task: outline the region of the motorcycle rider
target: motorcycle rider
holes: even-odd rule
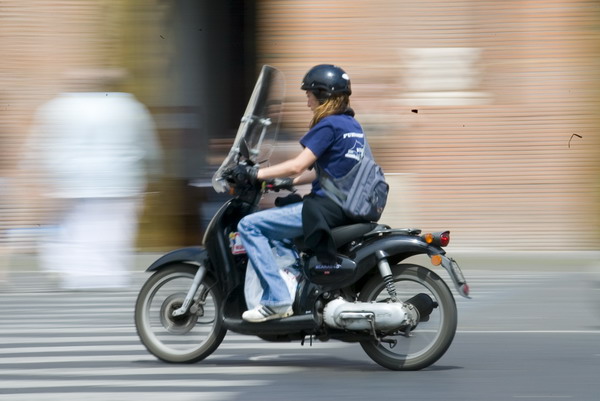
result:
[[[320,187],[318,177],[312,168],[315,163],[329,175],[337,178],[345,175],[360,159],[365,148],[365,137],[361,126],[354,118],[354,111],[350,108],[349,97],[352,93],[350,79],[343,69],[335,65],[323,64],[312,67],[303,79],[301,89],[306,91],[307,105],[313,113],[309,131],[301,138],[300,143],[304,148],[296,157],[275,165],[263,168],[247,167],[244,172],[252,182],[277,179],[293,180],[294,185],[312,182],[312,192],[304,197],[303,201],[261,211],[244,217],[238,224],[238,232],[263,289],[260,305],[243,313],[242,318],[249,322],[258,322],[291,316],[293,312],[291,299],[285,282],[281,276],[269,242],[298,237],[304,234],[306,246],[314,250],[319,264],[316,269],[326,270],[338,268],[334,244],[330,232],[331,228],[353,222],[335,202],[328,198]]]

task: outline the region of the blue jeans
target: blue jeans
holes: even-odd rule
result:
[[[248,215],[241,220],[238,225],[238,231],[243,244],[255,270],[263,288],[262,305],[273,306],[291,305],[292,301],[285,282],[280,275],[279,268],[271,248],[271,242],[303,236],[302,221],[302,202],[269,209]]]

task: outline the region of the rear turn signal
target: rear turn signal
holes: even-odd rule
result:
[[[427,233],[422,236],[426,243],[431,244],[434,240],[434,235],[430,233]]]
[[[435,266],[439,266],[442,262],[442,256],[438,254],[431,256],[431,263]]]

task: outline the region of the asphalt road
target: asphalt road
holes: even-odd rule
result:
[[[205,361],[191,365],[171,365],[160,362],[147,353],[137,338],[132,319],[136,289],[108,292],[65,292],[54,288],[35,274],[14,274],[0,292],[0,401],[69,401],[73,400],[148,401],[171,399],[179,401],[248,400],[487,400],[600,400],[600,282],[597,275],[586,272],[476,270],[464,272],[471,285],[473,300],[458,298],[459,330],[449,352],[434,365],[419,372],[394,372],[383,369],[369,359],[358,345],[332,341],[325,343],[269,343],[250,337],[229,333],[220,348]],[[146,276],[140,272],[136,277],[137,284]]]

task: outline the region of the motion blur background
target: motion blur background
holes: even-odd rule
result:
[[[277,155],[282,158],[299,150],[297,140],[305,133],[311,115],[299,86],[304,73],[316,63],[340,64],[350,75],[353,86],[352,103],[392,187],[384,222],[395,226],[452,231],[452,248],[501,251],[524,250],[599,250],[600,230],[600,2],[579,0],[419,0],[321,0],[317,1],[235,0],[95,0],[1,0],[0,5],[0,176],[12,182],[10,194],[3,195],[3,245],[19,252],[34,251],[37,235],[50,222],[54,206],[45,201],[43,173],[20,168],[37,107],[61,92],[65,71],[80,69],[124,68],[129,75],[115,90],[132,93],[148,107],[156,123],[164,156],[164,175],[148,189],[136,244],[139,251],[158,251],[200,243],[205,225],[221,198],[209,186],[210,177],[227,152],[261,66],[267,63],[280,69],[287,78],[286,111]],[[188,186],[195,179],[201,186]]]

